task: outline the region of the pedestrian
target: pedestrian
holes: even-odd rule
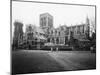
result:
[[[58,47],[57,46],[56,51],[58,51]]]
[[[53,51],[53,48],[51,46],[51,51]]]
[[[93,47],[90,47],[91,52],[93,52]]]

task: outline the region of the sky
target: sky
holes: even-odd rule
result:
[[[81,24],[81,23],[85,23],[86,21],[87,16],[90,20],[91,19],[95,17],[95,7],[91,6],[87,6],[71,5],[55,4],[40,3],[30,2],[24,2],[12,1],[12,33],[14,30],[14,26],[13,24],[15,20],[21,21],[24,24],[23,29],[25,33],[25,28],[27,24],[34,24],[32,25],[41,26],[39,25],[40,23],[39,19],[40,15],[40,14],[47,13],[48,13],[53,16],[53,21],[54,21],[53,25],[55,28],[61,25],[68,25],[66,26]]]

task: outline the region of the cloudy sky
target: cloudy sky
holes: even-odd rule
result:
[[[19,21],[23,22],[24,26],[23,29],[25,32],[25,25],[28,24],[33,24],[37,26],[39,26],[39,18],[40,14],[48,12],[48,13],[52,15],[54,19],[54,23],[53,24],[55,28],[59,26],[59,25],[63,25],[66,24],[67,26],[74,25],[78,24],[85,23],[87,15],[90,19],[91,19],[95,17],[95,7],[91,6],[87,6],[71,5],[55,4],[40,3],[28,2],[24,2],[12,1],[12,31],[14,30],[14,26],[13,24],[15,20],[19,20]]]

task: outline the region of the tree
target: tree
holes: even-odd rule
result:
[[[96,25],[95,18],[92,18],[90,22],[90,31],[91,35],[94,34],[92,35],[96,34]]]
[[[96,52],[96,25],[95,18],[93,18],[92,20],[91,18],[91,23],[90,28],[91,26],[90,30],[91,36],[91,47],[93,47],[93,51]]]

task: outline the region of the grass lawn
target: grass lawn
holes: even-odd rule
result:
[[[12,54],[12,73],[17,74],[33,73],[51,72],[65,71],[74,70],[80,70],[95,69],[96,67],[96,54],[94,53],[92,53],[88,51],[52,51],[54,52],[49,51],[29,50],[20,50],[22,51],[18,50],[20,51],[13,51]]]

